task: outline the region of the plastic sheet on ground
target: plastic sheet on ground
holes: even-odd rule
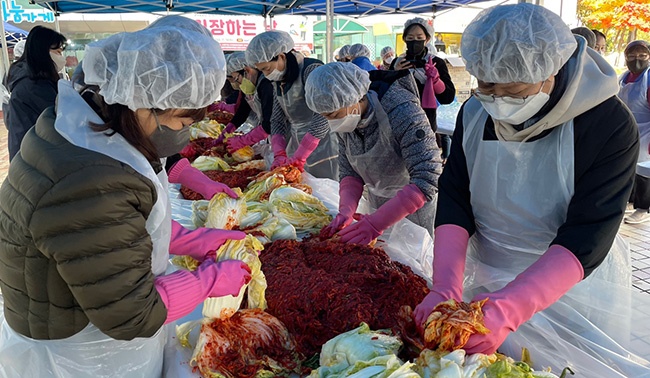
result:
[[[428,283],[431,284],[433,253],[433,241],[428,232],[423,228],[406,219],[404,219],[380,236],[376,246],[383,248],[391,258],[408,266],[417,274],[426,278]],[[174,334],[170,334],[168,345],[165,356],[167,377],[192,378],[201,376],[197,373],[193,373],[189,363],[192,352],[190,348],[181,348]],[[338,213],[339,191],[339,183],[333,180],[316,178],[304,172],[302,181],[313,188],[313,195],[323,202],[330,211],[330,215],[334,216]],[[179,189],[180,184],[170,184],[170,194],[172,210],[172,218],[177,221],[185,227],[194,228],[192,220],[192,201],[182,199]],[[201,305],[189,315],[180,320],[175,324],[181,324],[185,322],[202,318]],[[358,208],[358,212],[367,214],[369,209],[367,201],[362,198]],[[198,338],[198,327],[190,335],[190,340]]]
[[[530,349],[533,365],[537,370],[551,365],[556,373],[566,366],[572,367],[580,377],[621,377],[650,378],[650,363],[643,358],[650,358],[650,351],[646,350],[650,336],[650,326],[645,325],[650,317],[650,295],[636,292],[629,285],[623,295],[623,302],[632,304],[633,308],[629,343],[623,338],[618,342],[606,335],[569,306],[565,304],[556,304],[544,313],[537,314],[520,328],[521,332],[512,335],[508,340],[505,353],[516,358],[521,355],[520,345]],[[430,285],[432,275],[433,241],[426,230],[405,219],[397,224],[380,236],[377,245],[383,248],[391,258],[411,267],[415,273],[424,277]],[[312,187],[314,195],[321,200],[334,216],[338,212],[338,182],[327,179],[320,179],[304,174],[304,182]],[[172,198],[173,218],[182,223],[187,222],[191,223],[191,201]],[[498,272],[484,272],[491,277],[486,282],[489,290],[496,290],[513,278]],[[192,350],[187,349],[183,350],[178,346],[179,354],[174,357],[181,368],[185,365],[185,370],[190,371],[190,375],[173,375],[180,377],[195,377],[187,365]],[[357,210],[361,213],[368,213],[368,202],[363,197]],[[179,322],[198,319],[202,316],[199,308],[195,312]],[[595,339],[599,341],[600,347],[582,336],[589,336],[593,340],[593,332],[599,333]],[[610,258],[629,259],[629,256],[611,256]],[[620,272],[629,278],[631,267],[628,272]],[[469,259],[468,266],[478,263]],[[615,307],[601,311],[616,311]],[[566,320],[560,323],[554,320],[559,318]],[[630,344],[625,349],[621,343]],[[627,293],[631,299],[627,302]],[[571,338],[574,344],[567,342]]]

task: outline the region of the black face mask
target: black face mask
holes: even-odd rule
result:
[[[650,64],[650,60],[644,60],[637,59],[630,61],[626,61],[626,65],[630,72],[634,73],[635,74],[639,74],[643,72]]]
[[[425,42],[427,41],[421,40],[415,40],[411,41],[406,41],[407,51],[407,55],[415,57],[423,53],[425,46]]]

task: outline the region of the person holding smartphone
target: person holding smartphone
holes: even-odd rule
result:
[[[434,31],[424,18],[417,17],[406,21],[402,37],[407,47],[406,53],[394,60],[391,65],[391,69],[396,70],[400,70],[409,69],[415,78],[421,100],[422,95],[427,78],[431,78],[434,82],[434,89],[437,101],[441,104],[449,104],[453,102],[455,97],[455,88],[448,71],[445,61],[435,55],[435,51],[430,51],[426,46],[431,40]],[[437,132],[436,113],[436,109],[423,108],[426,114],[433,131]],[[439,142],[439,144],[442,149],[442,154],[443,160],[447,158],[449,154],[448,144]],[[437,139],[440,139],[437,134]]]

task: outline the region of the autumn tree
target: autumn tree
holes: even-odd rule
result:
[[[608,37],[608,44],[612,47],[614,51],[621,51],[628,42],[639,38],[639,32],[650,33],[650,2],[647,0],[578,0],[578,17],[583,24],[592,29],[597,29],[603,32]]]

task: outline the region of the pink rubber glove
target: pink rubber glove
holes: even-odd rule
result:
[[[236,104],[228,104],[222,101],[221,102],[214,104],[214,103],[210,105],[209,104],[208,111],[211,112],[216,110],[224,112],[233,113],[234,114],[236,106]]]
[[[492,354],[500,347],[510,333],[516,331],[519,326],[530,319],[534,314],[545,309],[553,304],[575,285],[583,279],[584,275],[583,267],[573,253],[560,245],[552,245],[538,260],[520,274],[503,288],[493,293],[478,294],[473,301],[489,298],[483,307],[485,325],[491,332],[485,335],[472,335],[464,347],[468,354],[481,353]]]
[[[192,312],[196,306],[208,298],[229,295],[238,296],[241,287],[249,282],[251,278],[251,271],[247,264],[238,260],[226,260],[218,263],[207,261],[201,264],[196,271],[192,272],[184,270],[180,270],[168,275],[160,276],[155,279],[155,287],[162,299],[167,309],[167,317],[165,324],[181,318]]]
[[[432,81],[434,90],[437,95],[441,93],[446,89],[444,82],[440,80],[440,76],[435,63],[433,63],[431,55],[429,59],[425,66],[425,71],[427,78]]]
[[[221,192],[225,193],[232,198],[238,198],[238,195],[226,185],[218,182],[213,181],[202,172],[196,168],[191,166],[190,162],[185,158],[176,162],[169,171],[169,183],[179,183],[202,195],[205,199],[209,200],[213,198],[217,193]]]
[[[339,206],[339,213],[328,226],[324,227],[320,233],[320,238],[330,238],[337,232],[351,224],[355,212],[358,206],[358,203],[362,195],[364,185],[361,179],[351,176],[346,176],[341,180],[339,190],[340,199]]]
[[[231,123],[228,123],[224,129],[216,140],[215,144],[219,144],[223,142],[223,138],[224,139],[226,134],[234,132],[237,128],[237,126]]]
[[[426,197],[415,184],[409,184],[403,188],[391,199],[385,203],[372,214],[362,217],[360,221],[345,228],[338,233],[341,237],[342,241],[347,243],[362,244],[367,244],[383,233],[383,231],[407,216],[415,212],[423,206],[426,202]]]
[[[313,136],[309,133],[306,133],[302,139],[300,144],[293,155],[293,157],[289,160],[289,164],[297,168],[302,172],[304,172],[304,166],[307,159],[311,154],[318,146],[320,139]]]
[[[209,253],[216,250],[228,240],[240,240],[245,238],[246,234],[240,231],[235,231],[207,228],[198,228],[194,230],[188,230],[174,220],[172,220],[172,231],[169,252],[175,255],[184,255],[189,256],[201,262],[203,262]]]
[[[261,125],[258,126],[245,135],[241,136],[232,137],[226,141],[228,151],[232,154],[234,152],[242,148],[247,146],[251,146],[260,141],[268,137],[268,135]]]
[[[446,224],[437,227],[434,232],[433,280],[433,286],[431,291],[415,309],[413,314],[417,329],[422,333],[424,325],[427,319],[435,306],[442,302],[452,299],[462,302],[463,284],[466,255],[469,237],[467,230],[459,226],[451,224]]]
[[[283,135],[276,134],[271,136],[271,142],[272,150],[274,154],[274,160],[271,166],[271,170],[275,169],[275,168],[284,166],[289,165],[289,160],[286,153],[286,141]]]

